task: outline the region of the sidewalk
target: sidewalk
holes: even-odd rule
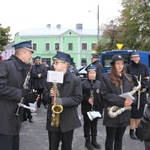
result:
[[[48,150],[48,135],[46,129],[46,121],[47,109],[44,108],[44,106],[40,106],[42,107],[38,108],[36,113],[33,113],[33,115],[34,123],[30,123],[27,121],[22,123],[22,126],[20,136],[20,150]],[[140,140],[132,140],[129,136],[129,128],[127,128],[123,140],[123,149],[121,150],[144,150],[144,143],[139,141]],[[73,150],[85,150],[84,143],[85,145],[85,141],[83,135],[83,128],[81,127],[77,129],[76,129],[74,133],[73,146]],[[98,141],[101,145],[102,146],[101,150],[105,150],[104,146],[105,142],[105,136],[106,136],[105,132],[105,128],[102,124],[102,119],[99,120],[98,129],[98,138],[97,136]],[[82,122],[82,116],[79,110],[79,114]]]

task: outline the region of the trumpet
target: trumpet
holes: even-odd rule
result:
[[[63,109],[62,105],[60,105],[54,104],[52,107],[52,117],[51,126],[54,126],[56,129],[59,125],[60,121],[60,114],[63,110]],[[58,98],[59,96],[59,92],[57,87],[57,83],[54,83],[52,89],[53,87],[53,91],[54,90],[56,95],[55,98]]]
[[[114,118],[121,114],[123,112],[127,110],[131,110],[131,106],[126,107],[112,106],[113,107],[109,107],[107,108],[109,117]],[[141,87],[141,82],[137,80],[138,85],[134,87],[132,91],[129,92],[130,95],[132,95],[138,91]]]

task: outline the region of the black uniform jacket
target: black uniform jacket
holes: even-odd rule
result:
[[[22,93],[23,85],[25,78],[24,70],[25,64],[19,59],[15,56],[11,56],[11,58],[5,61],[1,62],[0,67],[0,134],[9,135],[18,135],[20,130],[21,123],[21,119],[20,117],[15,115],[16,111],[18,107],[18,103],[19,103],[22,97]]]
[[[33,65],[31,71],[31,82],[34,90],[35,89],[43,89],[45,85],[45,81],[47,76],[47,69],[45,65],[44,64],[40,64],[38,65]],[[38,74],[42,74],[41,78],[38,78]]]
[[[96,72],[96,79],[100,81],[101,83],[103,71],[103,67],[99,60],[98,60],[94,62],[93,63],[91,63],[97,67]]]
[[[141,119],[141,120],[138,126],[138,136],[141,141],[145,141],[150,142],[150,103],[148,103],[148,104],[142,118]]]
[[[93,83],[91,83],[91,80],[87,79],[83,81],[82,82],[83,98],[81,105],[81,111],[83,115],[87,115],[87,112],[90,111],[92,110],[90,109],[96,110],[94,111],[99,111],[102,115],[103,110],[102,97],[101,99],[100,88],[101,84],[100,81],[96,80],[93,80]],[[91,90],[93,90],[93,96],[94,98],[93,109],[90,103],[88,101],[91,95],[90,96]]]
[[[126,66],[126,71],[127,73],[133,75],[131,76],[135,76],[134,75],[138,77],[138,80],[140,80],[140,74],[141,76],[141,87],[142,85],[141,90],[144,88],[147,88],[148,82],[149,81],[143,78],[149,76],[148,69],[146,65],[140,62],[137,64],[132,61],[132,63]],[[146,104],[147,102],[146,92],[141,92],[140,97],[140,105]],[[137,84],[135,77],[133,77],[134,84],[135,87]],[[138,99],[138,92],[136,92],[137,96]],[[137,105],[137,102],[139,101],[136,101],[135,105]]]
[[[122,76],[123,83],[123,87],[122,88],[118,87],[115,86],[112,82],[110,78],[110,73],[106,73],[108,74],[103,74],[102,78],[101,93],[103,99],[104,107],[104,115],[103,124],[109,127],[124,127],[129,125],[130,121],[130,115],[131,111],[129,110],[124,111],[123,113],[119,115],[115,118],[110,118],[108,115],[107,107],[108,108],[110,106],[115,106],[124,107],[125,98],[120,97],[119,95],[124,93],[129,92],[131,91],[133,86],[131,82],[124,76]],[[127,76],[131,77],[130,75]]]
[[[45,101],[50,103],[50,104],[48,108],[47,115],[47,120],[46,129],[50,131],[54,131],[61,130],[62,133],[65,132],[72,130],[81,126],[81,123],[78,116],[78,112],[77,109],[82,100],[82,90],[81,81],[79,77],[77,77],[70,72],[69,73],[69,69],[64,76],[64,79],[63,84],[58,84],[58,88],[60,97],[62,101],[63,110],[60,114],[60,127],[56,128],[51,126],[51,119],[52,115],[51,104],[52,97],[50,95],[50,89],[52,88],[53,84],[51,83],[46,83],[43,94],[44,94],[44,100],[47,100]]]

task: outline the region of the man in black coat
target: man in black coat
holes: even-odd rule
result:
[[[138,136],[141,141],[144,141],[145,145],[145,150],[150,150],[150,95],[149,98],[147,106],[142,118],[141,118],[140,122],[138,126]]]
[[[37,105],[39,108],[42,101],[43,103],[46,108],[46,105],[43,100],[43,91],[45,84],[47,73],[47,69],[45,65],[40,63],[40,58],[41,58],[40,56],[36,56],[34,59],[34,65],[32,66],[31,73],[31,77],[32,81],[31,79],[32,88],[35,89],[40,96],[40,98],[38,102],[37,101]]]
[[[81,126],[81,123],[79,119],[77,110],[78,106],[81,102],[82,98],[82,91],[81,80],[70,72],[68,68],[71,62],[70,57],[70,55],[59,51],[57,51],[57,54],[53,57],[54,63],[54,70],[63,73],[64,75],[63,84],[57,83],[57,91],[56,88],[51,82],[46,82],[45,88],[43,93],[44,95],[44,100],[46,100],[49,104],[47,114],[47,120],[46,129],[48,130],[49,142],[49,150],[58,150],[60,141],[62,141],[62,149],[65,150],[72,150],[73,133],[75,129]],[[55,117],[53,116],[58,115],[53,112],[52,111],[52,106],[55,105],[59,105],[57,104],[62,105],[63,109],[63,110],[59,115],[59,123],[58,127],[51,123],[55,123]],[[57,98],[56,94],[59,93],[59,98]]]
[[[92,54],[92,56],[91,60],[92,64],[96,66],[97,67],[96,74],[96,80],[99,80],[101,82],[102,81],[103,67],[99,60],[99,55],[96,54]]]
[[[18,104],[21,100],[22,99],[23,101],[28,99],[33,100],[32,102],[37,99],[35,98],[38,96],[34,93],[30,93],[27,88],[28,84],[27,86],[28,81],[26,77],[27,73],[26,74],[25,64],[30,63],[28,62],[32,59],[32,55],[33,51],[31,47],[31,41],[25,41],[27,42],[22,42],[18,44],[14,45],[16,52],[15,50],[15,55],[12,55],[8,60],[1,62],[0,67],[0,150],[19,150],[19,134],[21,125],[23,109],[22,108],[18,109]],[[16,110],[20,110],[17,115],[16,114]]]

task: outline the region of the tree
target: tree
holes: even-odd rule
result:
[[[148,0],[123,0],[122,4],[123,8],[121,15],[120,21],[120,25],[122,29],[122,33],[121,33],[119,38],[123,41],[124,44],[126,49],[130,49],[145,50],[150,50],[149,41],[150,43],[150,21],[149,23],[150,17],[150,2],[149,4]]]
[[[0,25],[0,51],[4,51],[5,50],[4,46],[6,46],[9,42],[11,39],[10,40],[11,34],[9,34],[10,30],[10,27],[3,28],[1,24]]]
[[[119,43],[124,44],[124,49],[133,49],[149,51],[150,49],[149,42],[150,44],[150,4],[149,0],[122,0],[122,6],[123,8],[121,12],[121,16],[118,18],[114,20],[111,20],[108,24],[104,24],[103,29],[103,33],[102,38],[99,42],[95,50],[99,52],[107,50],[116,49],[116,44]],[[109,42],[104,43],[102,42],[104,39]]]
[[[116,45],[119,40],[118,39],[118,34],[120,34],[121,30],[120,26],[119,28],[119,23],[117,19],[113,20],[112,20],[108,23],[110,24],[104,24],[102,27],[103,33],[102,37],[98,43],[98,45],[96,45],[95,50],[96,51],[98,52],[96,53],[102,53],[100,52],[114,49],[118,48],[116,46]]]

